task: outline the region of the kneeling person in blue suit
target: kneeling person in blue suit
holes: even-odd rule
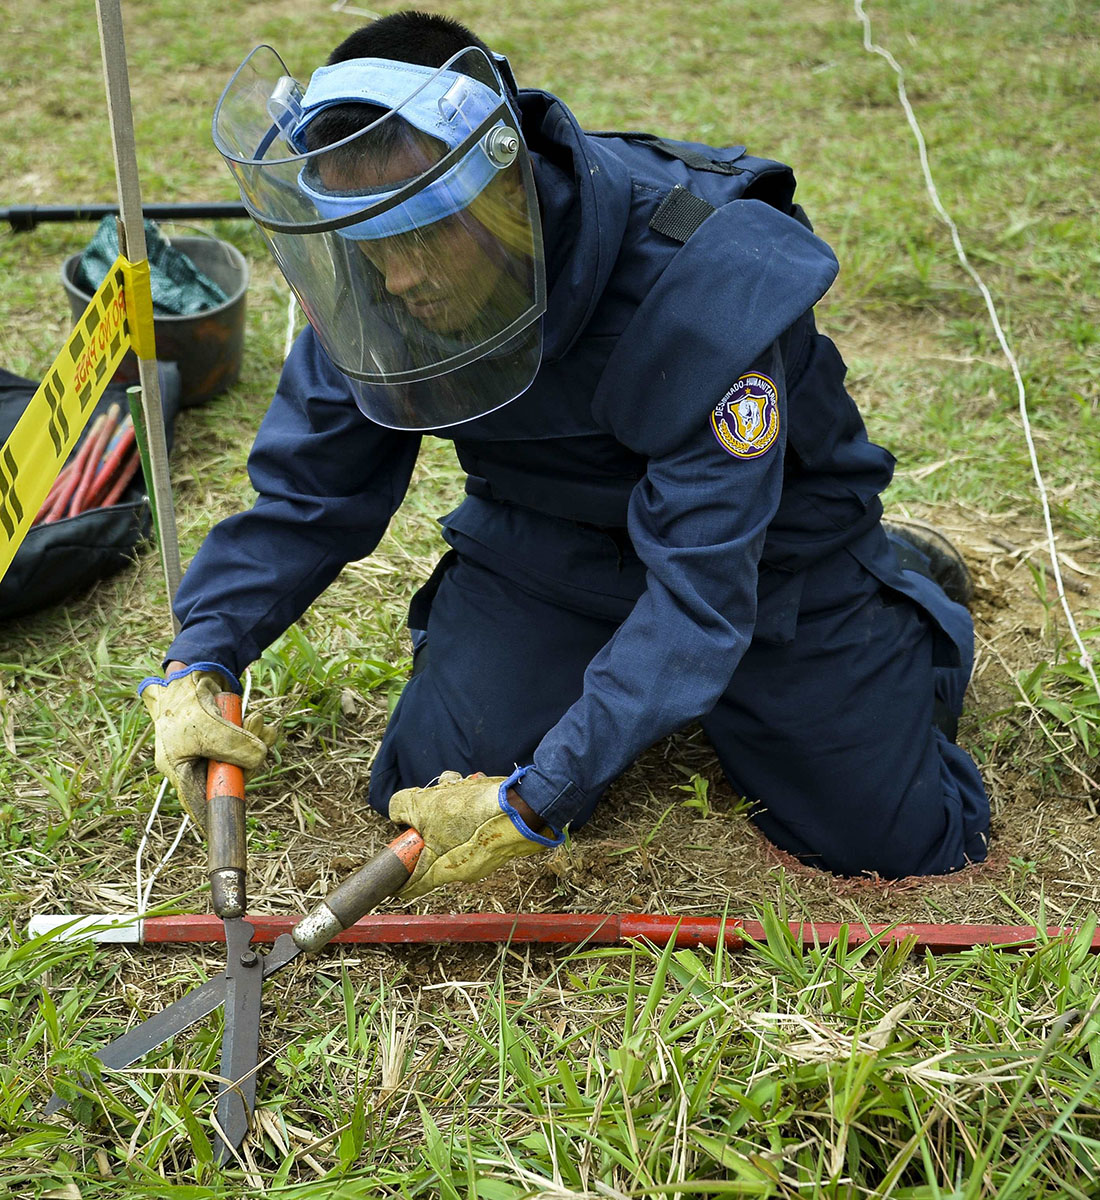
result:
[[[166,654],[166,675],[141,685],[158,733],[157,762],[201,816],[201,765],[208,754],[256,768],[268,749],[262,731],[225,729],[211,698],[305,611],[347,563],[372,553],[406,492],[423,432],[451,439],[467,477],[464,502],[441,521],[449,548],[409,609],[415,664],[371,771],[370,804],[422,832],[429,847],[406,894],[483,875],[508,858],[552,846],[585,823],[612,783],[650,744],[698,720],[734,789],[754,803],[753,820],[777,846],[831,872],[890,876],[953,871],[985,857],[989,806],[976,765],[953,741],[974,654],[965,566],[934,530],[881,522],[894,459],[868,439],[835,345],[816,330],[812,308],[833,282],[838,263],[795,202],[791,169],[744,152],[635,134],[586,133],[556,96],[516,87],[507,62],[446,18],[399,12],[353,33],[303,87],[267,46],[252,52],[228,84],[215,113],[215,140],[310,323],[296,341],[248,461],[256,504],[213,528],[189,567],[175,602],[181,630]]]

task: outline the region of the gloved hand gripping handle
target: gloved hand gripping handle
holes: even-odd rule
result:
[[[208,865],[213,910],[222,920],[243,917],[247,901],[246,890],[247,844],[245,817],[245,785],[243,769],[235,765],[209,760],[207,787]],[[223,692],[214,697],[219,711],[225,719],[239,726],[242,721],[241,697],[233,693]]]
[[[409,828],[346,880],[295,925],[291,935],[299,950],[314,951],[405,886],[416,867],[424,842],[417,831]],[[210,760],[207,779],[208,862],[213,910],[222,920],[243,917],[246,907],[246,865],[247,859],[243,770],[239,767]],[[221,716],[235,724],[241,724],[241,698],[234,693],[219,693],[215,698]]]

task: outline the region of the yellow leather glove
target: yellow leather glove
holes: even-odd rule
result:
[[[247,776],[253,774],[263,762],[278,733],[274,727],[265,726],[260,714],[247,715],[242,728],[228,721],[218,712],[214,697],[218,692],[240,689],[231,673],[213,663],[194,664],[165,678],[152,677],[144,679],[137,690],[155,725],[155,766],[174,785],[185,810],[203,835],[206,831],[206,792],[207,760],[213,759],[242,767]]]
[[[399,895],[404,899],[416,898],[441,885],[452,882],[471,882],[480,880],[511,859],[533,854],[561,843],[563,834],[551,839],[530,831],[507,800],[506,791],[524,772],[518,769],[511,777],[462,776],[456,772],[444,772],[434,786],[399,790],[390,799],[389,816],[397,824],[417,829],[426,844],[411,879]]]

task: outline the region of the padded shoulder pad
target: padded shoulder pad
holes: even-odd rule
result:
[[[745,200],[718,208],[676,254],[631,319],[610,356],[593,400],[593,415],[632,451],[649,456],[666,453],[680,443],[767,347],[823,296],[837,275],[838,263],[829,247],[796,220],[761,201]]]

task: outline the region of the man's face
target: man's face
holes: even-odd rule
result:
[[[435,334],[457,334],[477,324],[479,317],[490,318],[487,312],[504,274],[499,258],[492,257],[493,239],[473,216],[463,211],[421,228],[389,238],[360,240],[355,244],[381,274],[386,290],[403,303],[412,317]],[[328,187],[338,189],[391,187],[418,175],[434,164],[425,148],[412,143],[391,154],[384,164],[362,162],[354,180],[343,176],[329,177],[322,163],[321,178]],[[494,181],[489,187],[498,187],[504,181]]]

